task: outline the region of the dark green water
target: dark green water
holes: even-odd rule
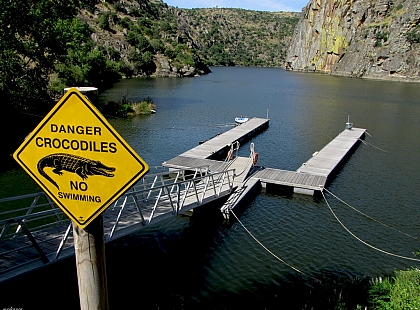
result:
[[[212,68],[213,73],[202,77],[187,79],[140,79],[124,80],[103,95],[102,99],[120,99],[123,94],[133,101],[150,97],[157,105],[157,115],[127,119],[109,119],[113,126],[152,168],[195,146],[201,141],[230,129],[236,116],[265,117],[269,106],[270,128],[252,140],[259,155],[259,165],[293,171],[343,130],[349,112],[355,127],[366,128],[370,135],[365,140],[387,152],[361,144],[328,186],[329,190],[359,210],[378,220],[416,237],[420,237],[419,212],[420,130],[418,125],[420,117],[420,87],[416,84],[359,80],[315,74],[292,73],[277,69],[249,68]],[[418,262],[387,255],[360,242],[339,224],[324,201],[304,196],[282,197],[261,193],[238,212],[239,219],[259,241],[277,256],[305,274],[297,272],[271,255],[252,239],[237,221],[224,225],[207,212],[199,212],[191,217],[172,218],[107,246],[107,263],[111,309],[202,309],[240,309],[252,303],[259,305],[256,309],[282,304],[284,309],[313,307],[317,309],[328,309],[329,298],[318,291],[319,298],[312,297],[300,286],[313,281],[305,275],[321,278],[327,277],[331,290],[349,279],[387,275],[398,269],[420,266]],[[79,305],[74,261],[68,260],[47,271],[43,270],[8,283],[8,304],[0,306],[20,306],[20,293],[31,291],[36,298],[25,304],[29,308],[56,309],[51,294],[61,294],[63,307],[71,309]],[[344,225],[356,236],[376,248],[396,255],[414,258],[413,252],[420,250],[420,240],[409,237],[366,218],[327,195],[332,208]],[[13,193],[27,182],[18,170],[4,172],[1,178]],[[245,144],[239,153],[244,156],[249,155],[249,145]]]

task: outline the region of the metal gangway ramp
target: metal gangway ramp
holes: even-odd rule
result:
[[[103,213],[104,239],[108,242],[137,231],[143,227],[185,212],[231,194],[235,190],[234,179],[234,169],[229,169],[218,172],[210,172],[208,167],[199,167],[193,169],[181,170],[145,175],[139,182],[123,195]],[[0,282],[29,271],[36,269],[74,254],[72,222],[49,198],[44,192],[0,199],[0,206],[11,210],[0,213]]]

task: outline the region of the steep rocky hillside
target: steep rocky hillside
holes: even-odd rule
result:
[[[108,59],[119,63],[121,73],[126,76],[192,76],[209,72],[208,67],[203,63],[198,51],[192,47],[191,43],[179,29],[177,21],[173,14],[173,10],[160,0],[128,0],[120,1],[109,0],[100,2],[93,11],[84,10],[78,17],[88,24],[93,31],[91,37],[107,54]]]
[[[91,37],[106,53],[109,60],[117,62],[123,76],[193,76],[209,72],[208,65],[274,66],[280,67],[284,63],[287,47],[291,39],[293,30],[299,19],[299,13],[283,13],[261,12],[238,9],[181,9],[169,6],[160,0],[128,0],[122,1],[106,0],[97,5],[94,11],[83,11],[78,17],[88,24],[93,31]]]
[[[299,14],[291,12],[266,12],[237,9],[210,8],[212,9],[173,9],[181,30],[194,42],[194,46],[198,48],[210,65],[227,65],[279,67],[284,63],[286,52],[296,25],[299,19]]]
[[[285,67],[290,70],[317,71],[346,76],[411,81],[420,81],[419,73],[420,63],[420,1],[414,0],[311,0],[303,11],[299,22],[296,28],[286,59]]]

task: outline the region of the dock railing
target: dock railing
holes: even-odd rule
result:
[[[161,220],[174,216],[215,200],[231,193],[234,189],[234,169],[218,172],[210,172],[208,167],[199,167],[186,170],[171,171],[152,175],[147,175],[103,212],[104,236],[106,242],[113,240],[136,231],[142,227]],[[73,245],[72,222],[56,204],[43,192],[32,194],[0,199],[0,255],[0,281],[68,256],[74,253]]]
[[[142,225],[148,225],[157,217],[168,214],[177,215],[184,211],[217,199],[229,192],[233,190],[234,169],[211,173],[207,167],[199,167],[192,170],[184,170],[172,171],[168,173],[149,175],[134,186],[131,190],[126,193],[116,201],[112,209],[119,208],[119,213],[108,237],[111,239],[124,209],[129,208],[134,206],[140,216]]]
[[[240,145],[239,141],[234,141],[234,142],[230,144],[230,147],[227,155],[224,161],[224,162],[228,162],[238,156],[238,152],[240,147]]]
[[[9,255],[17,251],[24,251],[30,248],[34,248],[43,262],[46,263],[50,261],[42,247],[47,240],[37,240],[35,235],[42,231],[55,230],[55,227],[69,226],[70,221],[66,215],[61,211],[44,192],[43,192],[0,199],[0,205],[6,208],[12,208],[11,210],[0,213],[0,244],[3,240],[12,239],[18,240],[21,237],[26,237],[29,243],[21,243],[21,246],[9,250],[0,254],[3,255]],[[60,233],[59,235],[51,235],[50,242],[54,239],[58,239],[62,237]],[[25,206],[15,208],[15,206],[21,206]]]

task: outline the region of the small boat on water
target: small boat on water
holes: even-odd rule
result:
[[[240,116],[242,117],[236,117],[235,119],[235,123],[238,125],[242,124],[248,121],[250,119],[245,117],[244,117]]]

